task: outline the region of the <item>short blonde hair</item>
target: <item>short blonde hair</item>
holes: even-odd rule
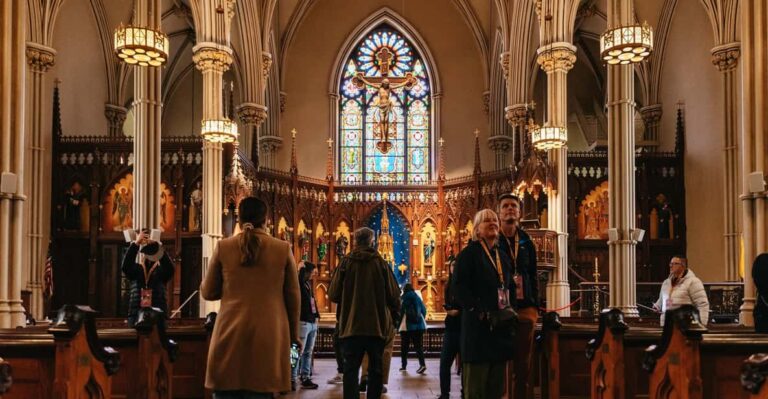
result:
[[[472,239],[477,241],[478,237],[478,226],[487,218],[491,216],[496,219],[498,223],[498,216],[496,212],[489,208],[486,208],[479,211],[475,214],[473,222],[473,226]]]

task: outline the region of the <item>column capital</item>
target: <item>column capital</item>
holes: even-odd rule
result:
[[[662,104],[655,104],[640,108],[639,112],[640,112],[643,120],[646,125],[651,124],[656,124],[660,121],[662,114]]]
[[[271,53],[264,51],[262,53],[262,83],[266,88],[266,83],[269,75],[273,60]]]
[[[283,141],[282,137],[270,135],[266,136],[259,137],[259,144],[263,151],[275,151],[281,148]]]
[[[488,147],[495,152],[507,152],[511,148],[512,142],[512,138],[508,136],[504,135],[497,135],[499,134],[488,137]]]
[[[740,54],[740,42],[734,42],[718,46],[711,48],[712,59],[712,63],[717,67],[720,72],[726,72],[734,70],[737,67]]]
[[[233,61],[232,50],[227,47],[210,43],[200,43],[193,48],[193,61],[199,70],[204,71],[213,70],[222,73],[228,70]]]
[[[54,49],[37,43],[27,42],[26,52],[26,56],[28,64],[33,71],[45,73],[53,66],[55,65],[56,50]]]
[[[499,58],[499,62],[502,68],[504,78],[506,81],[509,77],[510,65],[510,52],[506,51],[500,54]]]
[[[287,93],[283,91],[282,90],[279,94],[280,110],[281,114],[282,113],[285,111],[287,100]]]
[[[508,122],[512,126],[521,126],[527,124],[528,112],[528,104],[514,104],[509,106],[505,107],[505,117]]]
[[[108,122],[109,127],[111,132],[115,135],[121,130],[125,121],[127,113],[127,108],[113,104],[105,104],[104,114]]]
[[[254,125],[258,126],[262,124],[267,118],[268,114],[267,112],[268,108],[264,105],[253,103],[242,103],[237,109],[237,113],[239,118],[242,123],[249,125]]]
[[[576,47],[570,43],[564,42],[558,42],[541,46],[537,51],[537,62],[546,73],[557,71],[562,71],[567,72],[571,69],[576,60]]]

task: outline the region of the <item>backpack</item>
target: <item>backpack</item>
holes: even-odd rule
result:
[[[417,324],[421,323],[421,314],[419,310],[415,301],[410,301],[408,305],[404,307],[405,312],[406,322],[409,324]]]

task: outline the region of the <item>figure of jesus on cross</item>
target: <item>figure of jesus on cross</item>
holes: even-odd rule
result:
[[[395,103],[391,98],[391,90],[403,87],[408,91],[419,82],[410,71],[401,77],[389,76],[390,66],[394,61],[393,53],[386,47],[382,47],[375,55],[381,74],[377,77],[366,77],[363,72],[358,72],[351,82],[360,89],[371,87],[378,91],[378,95],[374,100],[372,105],[374,109],[374,136],[379,140],[376,145],[377,149],[383,154],[387,154],[393,145],[388,139],[396,135],[396,116],[394,110]]]

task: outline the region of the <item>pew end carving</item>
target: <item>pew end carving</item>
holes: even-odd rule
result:
[[[624,320],[623,313],[618,309],[613,308],[604,310],[600,313],[598,332],[597,336],[589,341],[586,348],[586,354],[591,366],[591,399],[625,399],[625,388],[624,377],[625,373],[624,352],[624,333],[629,329]]]
[[[164,320],[165,316],[163,311],[157,308],[143,308],[139,310],[138,317],[135,327],[137,333],[139,358],[147,363],[138,365],[138,372],[136,384],[131,385],[134,390],[134,397],[138,397],[150,399],[172,399],[172,387],[173,363],[178,356],[179,349],[176,342],[168,338]]]
[[[559,385],[560,377],[559,344],[559,332],[562,326],[558,313],[554,312],[548,312],[542,316],[542,328],[537,337],[537,345],[541,354],[540,372],[541,388],[541,398],[546,399],[556,399],[560,397],[560,389]]]
[[[6,393],[10,388],[13,382],[12,375],[12,369],[10,364],[1,358],[0,359],[0,394]]]
[[[753,354],[746,360],[742,366],[741,381],[742,387],[750,393],[750,399],[768,399],[768,385],[765,380],[768,379],[768,353]]]
[[[120,354],[110,347],[103,347],[99,341],[95,323],[95,316],[97,312],[87,306],[75,305],[65,305],[59,310],[57,318],[48,331],[54,337],[56,356],[55,374],[53,386],[53,399],[70,399],[109,398],[111,391],[111,376],[118,372],[120,361]]]
[[[708,329],[701,324],[698,311],[693,305],[684,305],[677,309],[667,311],[665,315],[666,321],[659,344],[649,346],[646,350],[643,361],[643,368],[650,373],[649,399],[665,399],[673,397],[691,399],[699,399],[703,398],[699,347],[703,333],[707,333]]]

